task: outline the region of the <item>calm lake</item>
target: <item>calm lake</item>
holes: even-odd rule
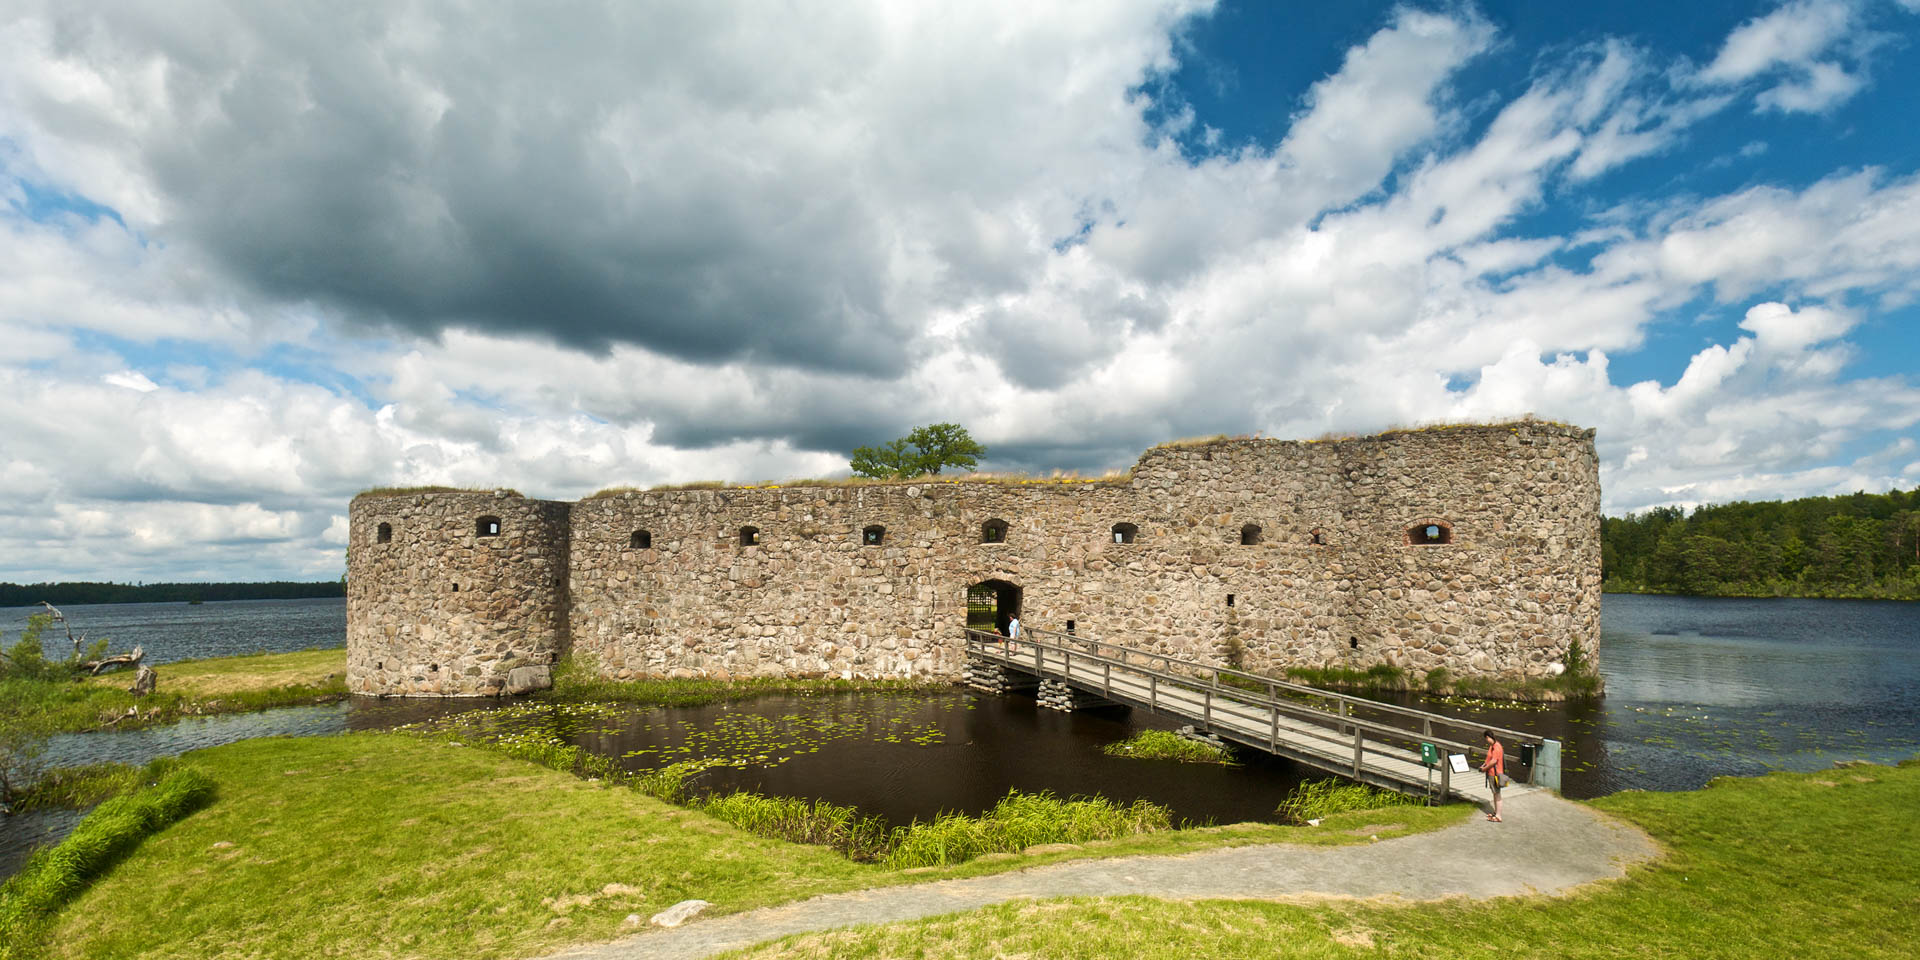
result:
[[[1690,790],[1717,776],[1822,768],[1844,758],[1892,762],[1920,753],[1920,607],[1899,602],[1719,599],[1608,595],[1604,600],[1601,660],[1608,696],[1598,703],[1524,706],[1413,698],[1422,707],[1560,738],[1566,743],[1565,793],[1587,798],[1623,789]],[[514,721],[549,730],[638,769],[693,756],[718,756],[729,763],[698,775],[699,787],[824,798],[902,823],[950,809],[978,812],[1012,789],[1102,794],[1120,802],[1143,797],[1172,807],[1180,818],[1221,822],[1268,818],[1280,797],[1311,772],[1257,755],[1235,769],[1107,758],[1098,748],[1142,729],[1172,726],[1141,711],[1110,710],[1066,715],[1038,709],[1030,697],[993,697],[958,691],[920,696],[853,695],[774,697],[715,707],[626,709],[582,715],[516,706]],[[156,664],[197,657],[339,645],[344,632],[344,600],[73,606],[65,610],[80,631],[146,647]],[[323,734],[352,729],[385,729],[493,702],[358,700],[334,705],[192,720],[165,729],[56,737],[48,758],[57,763],[130,762],[254,736]],[[0,822],[0,875],[26,845],[69,828],[72,817],[54,814]],[[29,610],[0,610],[0,632],[14,636]]]
[[[237,600],[193,605],[186,603],[77,604],[60,607],[76,637],[109,638],[116,652],[142,646],[147,662],[158,665],[182,660],[343,646],[345,631],[345,599],[339,598],[289,600]],[[12,643],[26,626],[28,616],[44,611],[37,607],[0,608],[0,643]],[[64,626],[54,624],[42,635],[43,646],[51,657],[67,652]]]

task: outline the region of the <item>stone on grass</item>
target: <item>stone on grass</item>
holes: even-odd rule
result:
[[[679,902],[652,917],[650,923],[657,926],[668,928],[677,927],[698,914],[711,904],[706,900],[692,899]]]

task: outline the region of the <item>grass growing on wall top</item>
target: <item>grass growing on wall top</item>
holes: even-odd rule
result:
[[[1391,424],[1371,433],[1331,431],[1298,441],[1288,441],[1283,438],[1266,438],[1259,434],[1226,435],[1220,434],[1187,438],[1156,444],[1152,449],[1195,449],[1222,444],[1260,440],[1271,440],[1275,442],[1336,443],[1360,440],[1380,439],[1403,435],[1463,430],[1488,430],[1502,428],[1516,429],[1521,426],[1540,426],[1577,429],[1573,424],[1537,418],[1529,414],[1517,419],[1493,420],[1441,420],[1411,425]]]
[[[1088,476],[1072,471],[1054,471],[1049,474],[1002,473],[926,474],[908,478],[871,478],[861,477],[792,479],[780,482],[753,483],[722,481],[688,481],[641,487],[627,485],[604,488],[586,496],[584,500],[616,498],[629,494],[699,490],[776,490],[786,488],[841,488],[879,486],[978,484],[1015,486],[1022,485],[1060,485],[1125,483],[1132,479],[1131,470]]]
[[[354,499],[396,497],[427,494],[456,493],[484,494],[488,495],[501,494],[513,498],[525,498],[519,491],[509,488],[479,488],[430,485],[401,487],[374,487],[363,490],[356,494]]]

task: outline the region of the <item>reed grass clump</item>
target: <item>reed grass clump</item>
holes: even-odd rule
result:
[[[144,784],[158,781],[179,764],[178,757],[162,757],[144,766],[107,762],[50,768],[29,786],[17,794],[12,807],[14,814],[43,809],[81,809],[98,804],[112,797],[132,792]]]
[[[214,781],[193,767],[179,767],[148,788],[108,799],[88,815],[61,844],[33,854],[18,873],[0,886],[0,960],[15,960],[33,955],[40,942],[39,929],[62,906],[85,889],[89,883],[151,835],[200,808],[214,797]]]
[[[1102,749],[1107,755],[1127,758],[1169,760],[1190,763],[1212,763],[1232,766],[1238,764],[1230,751],[1167,731],[1145,730],[1125,740],[1108,744]]]
[[[1290,681],[1311,686],[1372,692],[1409,690],[1413,682],[1403,669],[1386,664],[1376,664],[1365,668],[1327,667],[1323,668],[1295,667],[1286,669],[1285,674]]]
[[[1335,814],[1361,810],[1420,805],[1419,799],[1395,792],[1382,790],[1363,784],[1331,777],[1303,783],[1288,795],[1277,808],[1276,813],[1286,822],[1299,825]]]
[[[894,830],[886,863],[895,868],[952,865],[989,853],[1015,853],[1035,845],[1054,843],[1081,843],[1174,829],[1170,808],[1142,800],[1124,806],[1100,797],[1061,799],[1050,791],[1031,793],[1011,792],[978,818],[954,813],[942,814],[929,823],[916,822]]]
[[[889,833],[882,818],[861,815],[856,808],[817,800],[789,797],[772,797],[745,791],[696,799],[687,805],[756,835],[794,842],[827,846],[858,862],[872,862],[886,855],[889,844]]]

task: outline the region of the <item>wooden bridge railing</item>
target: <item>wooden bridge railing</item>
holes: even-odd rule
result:
[[[1157,712],[1176,705],[1162,691],[1185,691],[1197,704],[1182,698],[1178,705],[1189,711],[1197,710],[1202,723],[1212,731],[1280,754],[1292,741],[1282,738],[1282,717],[1300,722],[1288,726],[1289,735],[1309,737],[1320,754],[1351,750],[1353,776],[1361,780],[1368,753],[1418,763],[1419,743],[1430,743],[1447,752],[1466,754],[1485,748],[1475,737],[1480,730],[1490,730],[1511,744],[1540,746],[1548,741],[1536,735],[1359,697],[1091,638],[1023,625],[1019,639],[970,628],[965,631],[969,646],[1000,653],[1007,661],[1045,676],[1055,673],[1074,684],[1095,687],[1086,676],[1073,674],[1076,666],[1100,672],[1099,692],[1110,699],[1138,701]],[[1134,690],[1115,690],[1112,679],[1115,668],[1147,684],[1144,699]],[[1266,727],[1266,737],[1252,738],[1247,730],[1215,722],[1216,715]],[[1442,792],[1449,790],[1450,769],[1445,761],[1439,764]],[[1470,731],[1460,740],[1435,731]]]

